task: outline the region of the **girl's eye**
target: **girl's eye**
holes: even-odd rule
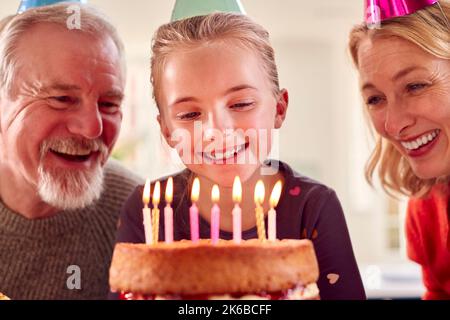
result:
[[[379,96],[374,96],[369,98],[368,97],[366,104],[370,107],[376,106],[378,105],[382,102],[383,98]]]
[[[415,92],[420,90],[428,86],[424,83],[411,83],[413,84],[408,84],[406,88],[408,92]]]
[[[177,119],[180,120],[192,120],[198,118],[200,116],[200,112],[188,112],[190,113],[186,113],[178,115],[177,114]]]
[[[250,107],[254,105],[254,103],[250,102],[246,103],[240,103],[234,104],[230,106],[231,109],[240,110]]]

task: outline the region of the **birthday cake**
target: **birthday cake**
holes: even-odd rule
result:
[[[120,293],[120,298],[126,300],[155,300],[164,299],[173,300],[242,299],[303,300],[319,299],[319,292],[316,284],[319,274],[318,266],[312,242],[307,240],[260,241],[256,239],[244,241],[238,244],[233,241],[220,240],[217,244],[211,244],[210,240],[202,240],[198,242],[182,241],[171,243],[158,243],[154,245],[122,243],[116,245],[110,270],[110,285],[112,291]]]
[[[0,292],[0,300],[11,300],[9,298]]]

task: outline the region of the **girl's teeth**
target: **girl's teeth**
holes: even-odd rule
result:
[[[225,152],[226,153],[221,153],[217,152],[214,154],[210,153],[206,154],[205,155],[209,158],[216,161],[221,160],[226,160],[232,157],[240,152],[244,149],[244,146],[238,146],[240,147],[235,147],[235,148]]]

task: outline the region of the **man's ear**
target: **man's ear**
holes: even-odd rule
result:
[[[161,132],[168,145],[172,148],[174,148],[174,144],[171,138],[171,135],[169,130],[167,126],[165,121],[161,115],[158,115],[157,118],[158,124],[159,122]]]
[[[287,90],[286,89],[282,89],[278,96],[277,101],[276,110],[275,125],[275,129],[280,129],[286,117],[289,103],[289,95]]]

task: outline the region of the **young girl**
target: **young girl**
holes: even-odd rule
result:
[[[372,30],[365,24],[355,27],[350,34],[350,50],[360,75],[362,92],[371,122],[378,134],[377,143],[368,164],[366,174],[370,182],[377,168],[382,187],[390,193],[401,194],[410,197],[406,222],[407,250],[409,258],[422,266],[424,284],[426,289],[423,299],[450,299],[450,238],[449,227],[450,172],[450,0],[442,0],[430,6],[430,1],[402,1],[407,13],[405,16],[389,15],[390,11],[384,9],[380,27]]]
[[[189,208],[191,204],[190,196],[193,177],[199,177],[201,189],[198,205],[200,214],[200,238],[210,238],[211,189],[215,183],[220,187],[220,239],[231,239],[233,227],[231,213],[233,208],[232,185],[236,176],[241,177],[243,193],[242,210],[242,239],[258,238],[255,215],[254,191],[257,180],[263,180],[268,194],[277,181],[282,180],[284,189],[277,208],[277,238],[282,239],[313,239],[320,269],[319,290],[322,299],[365,299],[365,294],[356,262],[342,209],[334,191],[324,185],[296,173],[286,163],[266,160],[272,144],[272,131],[282,126],[288,106],[288,92],[280,89],[274,55],[267,31],[244,15],[225,13],[215,13],[174,22],[160,27],[154,38],[152,65],[152,80],[154,95],[159,111],[158,119],[162,133],[170,146],[177,149],[187,169],[173,176],[175,193],[172,205],[174,209],[174,240],[190,239]],[[142,213],[142,186],[132,195],[122,209],[118,241],[140,243],[145,242]],[[164,241],[164,219],[160,219],[159,241]],[[269,210],[268,196],[265,197],[264,212]],[[162,178],[162,190],[165,190],[167,178]],[[160,209],[166,205],[163,200]]]

